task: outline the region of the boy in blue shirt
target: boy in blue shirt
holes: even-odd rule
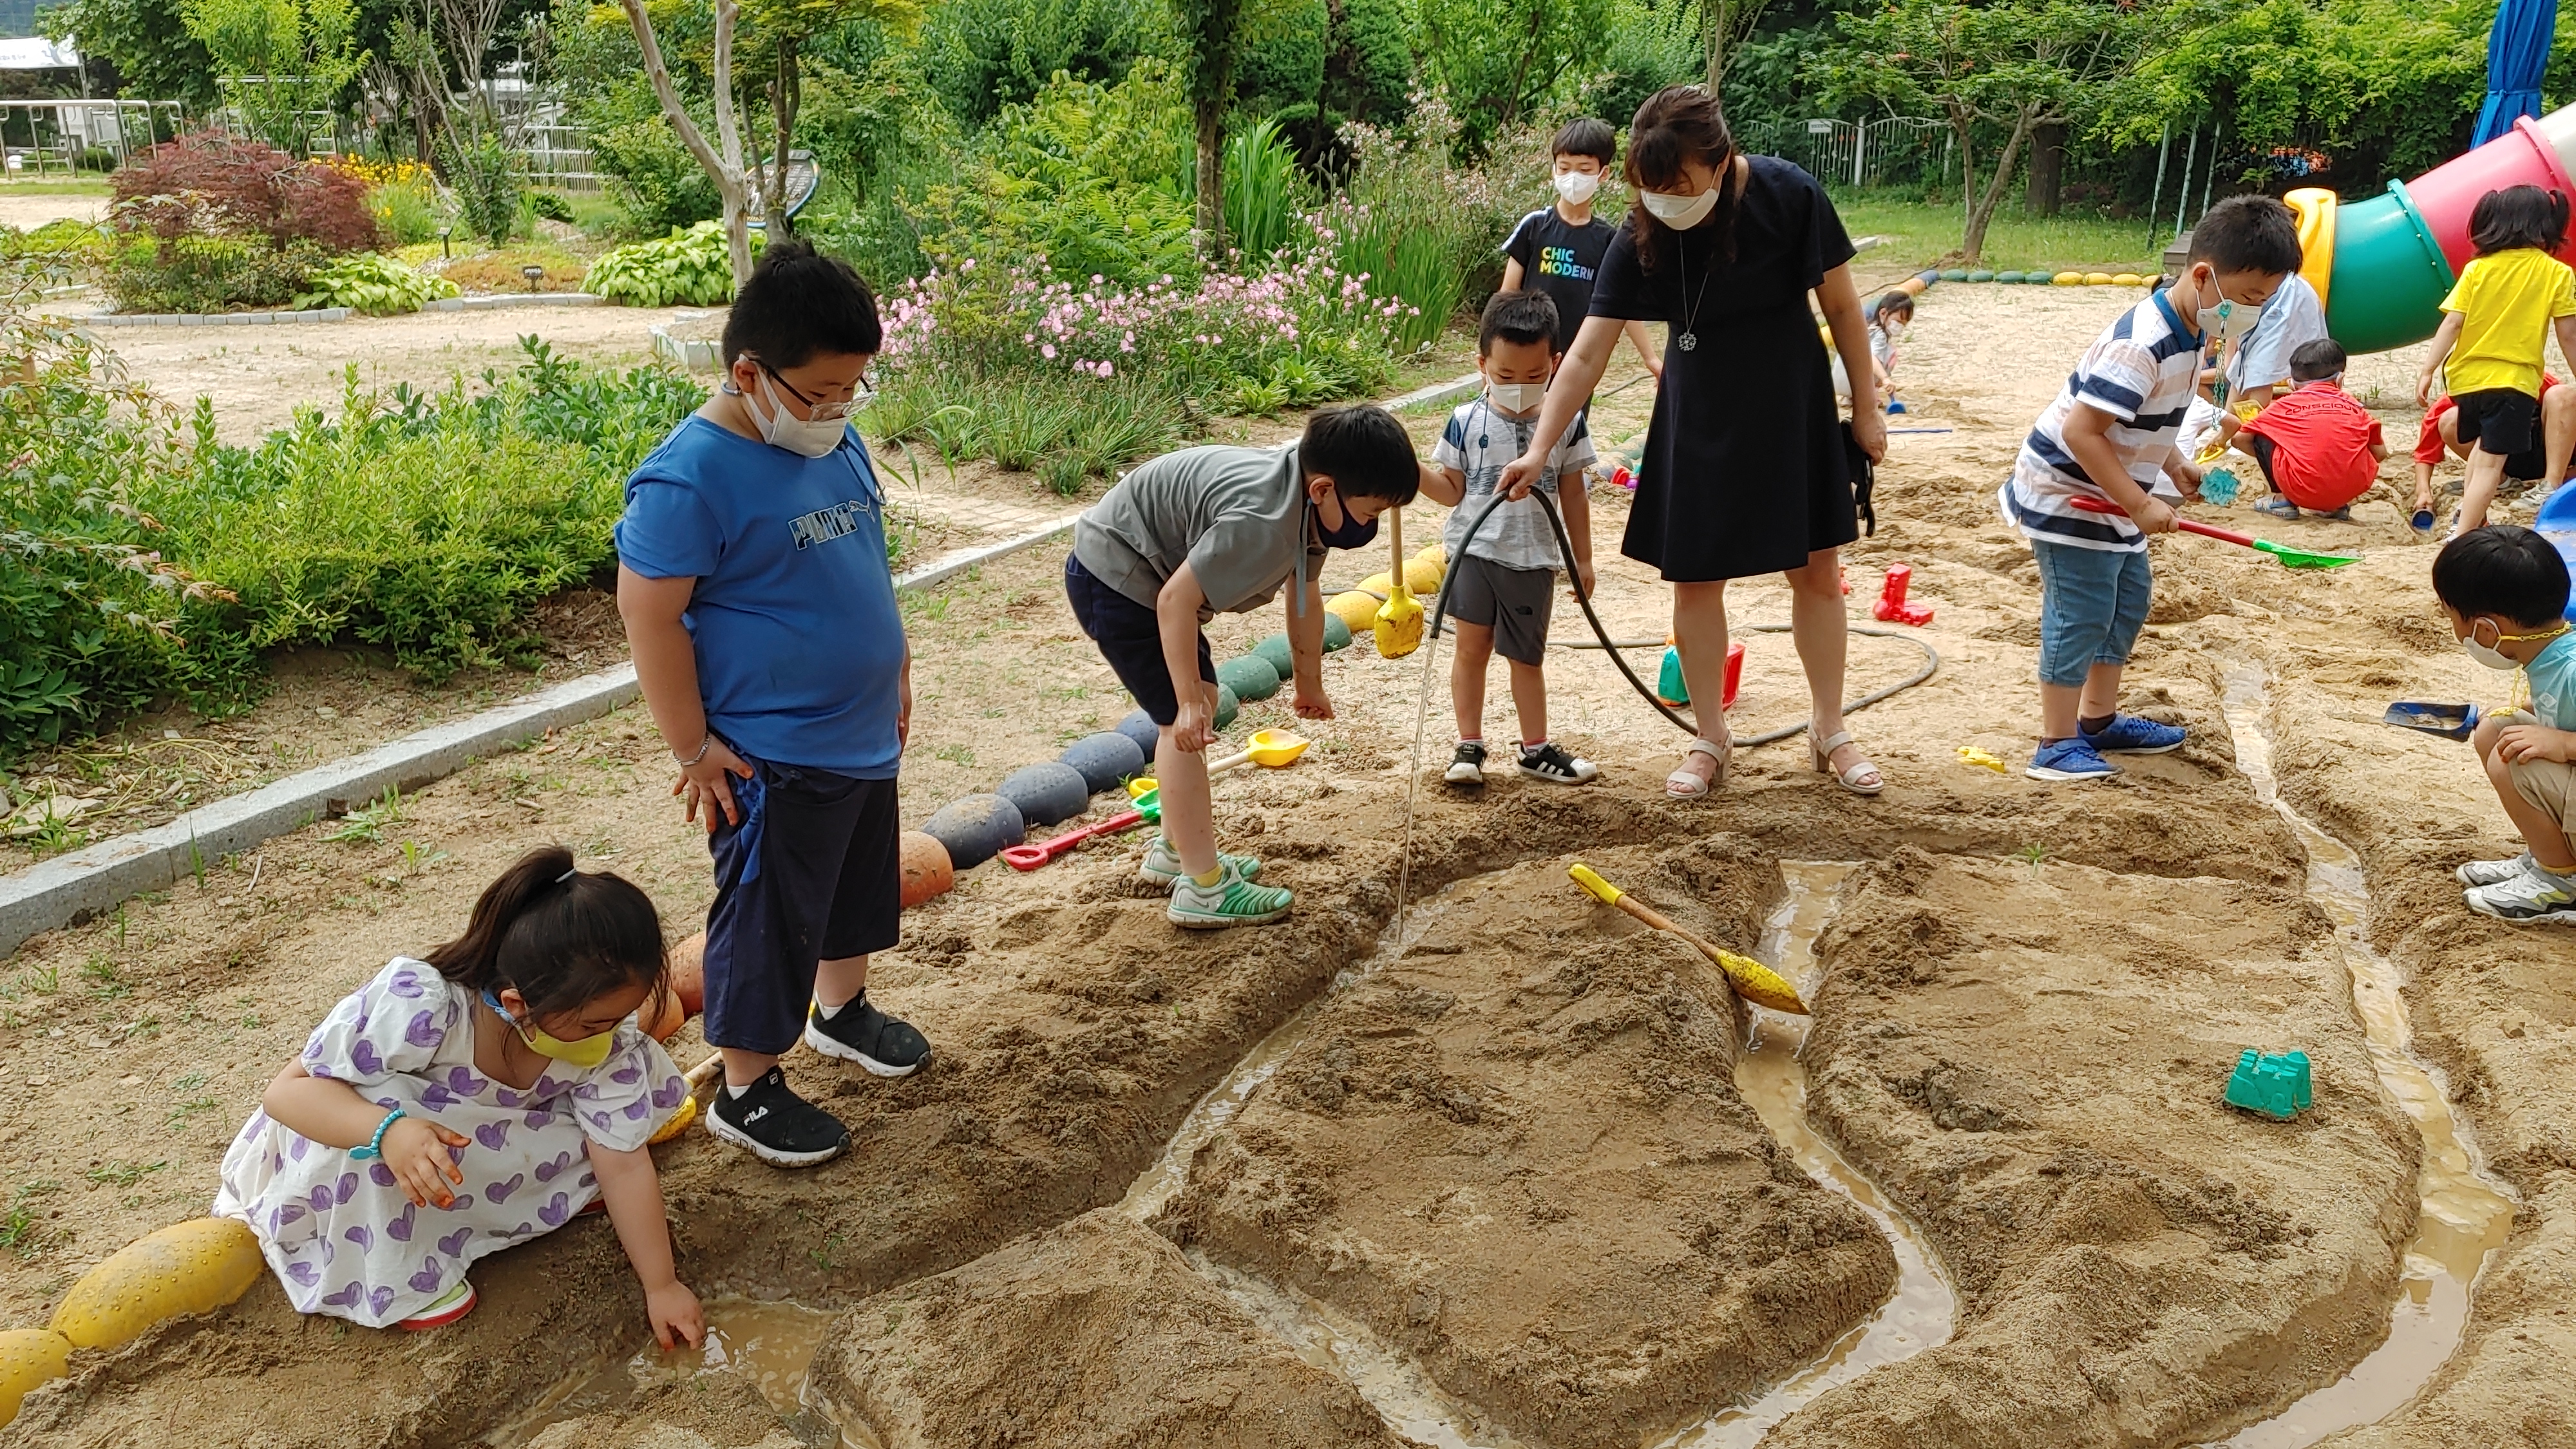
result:
[[[883,341],[873,297],[848,266],[785,238],[770,245],[733,304],[721,341],[728,375],[720,391],[670,435],[629,479],[620,523],[618,599],[643,695],[679,766],[687,818],[705,820],[718,884],[705,941],[705,1039],[724,1056],[725,1084],[709,1109],[709,1132],[777,1166],[813,1166],[847,1149],[847,1128],[788,1088],[778,1061],[798,1040],[883,1078],[909,1075],[930,1056],[922,1034],[867,1001],[868,958],[899,940],[898,767],[911,715],[910,661],[885,552],[882,488],[849,416],[871,397],[863,374]]]
[[[2471,910],[2513,923],[2576,922],[2576,763],[2576,638],[2565,616],[2570,590],[2569,571],[2553,544],[2531,529],[2495,524],[2465,532],[2444,546],[2433,565],[2432,586],[2464,650],[2487,668],[2523,671],[2531,707],[2498,712],[2481,721],[2472,739],[2504,809],[2529,846],[2518,858],[2464,863],[2456,872]]]
[[[2196,493],[2199,473],[2175,444],[2197,384],[2203,338],[2217,325],[2222,302],[2258,309],[2301,263],[2301,249],[2288,208],[2266,196],[2246,195],[2220,202],[2193,229],[2189,264],[2181,278],[2117,318],[2091,346],[2026,438],[1998,499],[2004,518],[2031,541],[2043,590],[2039,669],[2043,722],[2040,742],[2024,773],[2042,781],[2082,781],[2118,774],[2104,753],[2165,754],[2184,743],[2185,730],[2116,711],[2121,673],[2153,601],[2145,535],[2173,529],[2174,509],[2151,494],[2161,471]],[[2119,513],[2090,512],[2078,502],[2115,504]]]

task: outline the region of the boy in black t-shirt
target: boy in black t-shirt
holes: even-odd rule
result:
[[[1501,248],[1507,259],[1500,291],[1538,290],[1548,295],[1558,309],[1557,353],[1567,352],[1589,311],[1596,272],[1616,230],[1614,223],[1593,217],[1592,200],[1615,157],[1616,133],[1599,119],[1581,118],[1566,124],[1552,140],[1553,182],[1559,198],[1555,206],[1526,215]],[[1662,366],[1642,321],[1628,321],[1623,330],[1650,372],[1660,379]]]

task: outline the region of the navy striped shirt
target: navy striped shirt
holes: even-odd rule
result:
[[[2153,490],[2174,445],[2196,387],[2202,352],[2200,337],[2185,330],[2166,293],[2160,291],[2123,314],[2093,343],[2023,442],[2013,472],[1997,496],[2005,518],[2031,540],[2111,551],[2143,551],[2144,535],[2124,517],[2085,512],[2072,506],[2074,497],[2109,498],[2066,447],[2064,428],[2078,403],[2114,418],[2106,436],[2114,453],[2140,490]]]

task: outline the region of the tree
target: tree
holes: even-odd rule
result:
[[[42,24],[53,40],[74,42],[85,57],[105,59],[114,66],[127,95],[180,100],[193,112],[210,108],[220,99],[214,83],[215,62],[181,18],[179,0],[73,0],[67,4],[43,11]]]
[[[1194,120],[1195,220],[1206,256],[1221,257],[1225,248],[1222,183],[1222,150],[1226,112],[1231,106],[1245,32],[1245,0],[1176,0],[1175,9],[1182,43],[1186,48],[1185,90]]]
[[[369,54],[355,43],[357,12],[350,0],[182,0],[180,14],[187,31],[211,55],[227,100],[265,141],[298,157],[308,152],[314,114],[336,109],[342,95],[368,64]]]
[[[743,111],[735,80],[735,51],[743,10],[737,0],[715,0],[710,76],[711,104],[718,139],[711,145],[686,105],[664,56],[644,0],[619,0],[641,51],[644,69],[663,114],[718,190],[731,270],[737,290],[749,277],[751,266],[746,210],[757,189],[769,203],[768,224],[782,226],[784,177],[796,111],[801,103],[801,80],[793,58],[793,43],[784,44],[771,85],[774,116],[783,112],[783,120],[774,127],[776,144],[766,169],[756,159],[746,166],[743,144]],[[807,36],[825,25],[865,17],[907,27],[919,21],[919,0],[756,0],[763,18],[775,29],[771,38]]]
[[[2177,8],[2161,0],[1891,0],[1885,8],[1843,15],[1808,72],[1839,98],[1876,101],[1901,114],[1935,113],[1948,125],[1960,154],[1967,209],[1961,250],[1967,263],[1979,262],[1989,224],[2033,135],[2042,126],[2078,124],[2090,120],[2107,87],[2169,30]]]
[[[1473,151],[1549,101],[1579,61],[1587,65],[1610,26],[1611,0],[1417,0],[1417,21],[1427,77],[1445,90],[1464,125],[1468,147]]]
[[[1705,85],[1710,94],[1722,96],[1726,69],[1735,49],[1751,37],[1770,0],[1698,0],[1701,17],[1701,36],[1706,59]]]

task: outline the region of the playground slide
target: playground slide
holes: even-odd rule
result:
[[[2297,214],[2309,261],[2303,272],[2325,301],[2330,334],[2352,352],[2382,351],[2424,340],[2439,327],[2441,301],[2472,254],[2467,230],[2476,201],[2488,191],[2528,183],[2576,195],[2576,105],[2537,120],[2519,119],[2512,131],[2407,183],[2392,181],[2384,194],[2359,203],[2341,204],[2333,191],[2321,189],[2294,190],[2285,199]],[[2576,266],[2576,234],[2558,255]]]

